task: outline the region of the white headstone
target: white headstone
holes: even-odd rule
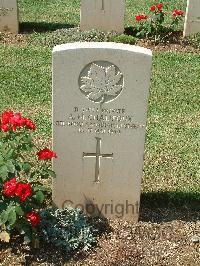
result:
[[[96,29],[102,31],[115,31],[119,33],[123,33],[124,31],[124,20],[125,4],[125,0],[81,0],[81,7],[80,28],[82,30],[87,30]]]
[[[18,33],[18,13],[17,0],[0,0],[0,32],[5,32]]]
[[[57,176],[53,181],[53,201],[56,206],[62,208],[68,205],[80,208],[92,215],[101,215],[106,217],[130,220],[137,220],[139,207],[141,179],[143,171],[143,159],[148,98],[151,72],[152,52],[147,49],[130,45],[111,43],[73,43],[54,47],[53,53],[53,148],[59,156],[52,164]]]
[[[187,36],[191,34],[195,34],[199,32],[200,32],[200,0],[188,0],[187,3],[187,7],[185,19],[184,32],[184,36]]]

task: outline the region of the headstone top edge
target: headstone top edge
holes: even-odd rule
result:
[[[58,45],[53,48],[53,53],[59,52],[67,50],[85,49],[89,48],[98,49],[108,49],[129,51],[132,52],[139,53],[147,55],[152,56],[152,51],[149,49],[138,46],[126,44],[110,42],[76,42],[74,43],[69,43]]]

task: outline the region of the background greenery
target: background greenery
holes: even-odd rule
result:
[[[52,23],[59,23],[66,26],[72,25],[76,26],[79,24],[80,14],[80,0],[33,0],[35,1],[27,0],[19,0],[20,16],[20,20],[23,22],[31,21],[29,22],[45,22],[49,24]],[[149,6],[156,2],[161,3],[159,2],[170,4],[170,10],[175,8],[180,9],[185,9],[186,4],[186,0],[165,0],[161,1],[153,0],[125,0],[126,4],[126,9],[125,26],[129,26],[135,23],[135,14],[145,12],[149,10]]]
[[[200,88],[200,55],[194,52],[170,51],[154,52],[153,61],[153,69],[150,93],[145,158],[144,174],[142,188],[143,192],[171,192],[175,197],[181,193],[187,198],[188,192],[195,199],[199,198],[200,184],[199,186],[200,176],[199,162],[200,156],[199,147],[200,133],[199,128],[200,106],[199,96]],[[10,108],[28,115],[37,123],[38,129],[36,136],[42,135],[46,142],[50,142],[51,134],[51,57],[52,45],[59,43],[63,40],[68,41],[72,40],[77,29],[71,30],[68,35],[67,29],[78,26],[79,20],[80,0],[19,0],[19,11],[21,34],[22,42],[11,44],[0,44],[0,96],[0,111]],[[126,26],[134,26],[135,22],[134,15],[148,9],[147,3],[154,3],[154,1],[136,0],[126,0]],[[173,8],[185,9],[186,0],[168,1]],[[95,38],[95,33],[89,32],[86,38]],[[97,40],[102,39],[100,34]]]

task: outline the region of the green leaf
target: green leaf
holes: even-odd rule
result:
[[[34,170],[34,172],[32,172],[29,176],[30,179],[36,179],[37,178],[37,174]]]
[[[8,217],[8,221],[10,225],[12,225],[16,222],[17,218],[17,217],[16,213],[14,209],[13,209],[9,212]]]
[[[56,175],[54,171],[47,169],[46,171],[49,175],[50,176],[54,178],[56,178]]]
[[[23,140],[28,143],[31,143],[32,141],[32,136],[30,134],[26,134],[28,135],[24,136]]]
[[[4,162],[4,159],[2,155],[0,155],[0,164],[1,166]]]
[[[31,164],[27,162],[26,162],[22,164],[22,168],[27,175],[29,173],[31,168]]]
[[[32,146],[28,144],[22,144],[22,149],[25,151],[31,152],[32,150]]]
[[[15,167],[16,171],[21,171],[22,169],[22,163],[20,162],[15,162]]]
[[[3,166],[0,166],[0,175],[4,181],[8,176],[8,171],[6,166],[5,165],[1,165]]]
[[[15,140],[11,141],[10,142],[10,146],[14,149],[16,149],[16,145],[17,147],[19,143]]]
[[[33,190],[34,188],[34,192],[39,191],[47,192],[51,192],[51,188],[49,187],[47,187],[43,185],[34,185]]]
[[[40,178],[41,176],[41,179],[48,179],[49,178],[49,174],[47,173],[45,174],[41,174]]]
[[[20,206],[15,206],[15,210],[18,215],[23,216],[24,214],[24,212]]]
[[[7,152],[6,156],[5,154],[5,159],[9,159],[12,158],[14,150],[15,149],[10,148]]]
[[[7,222],[8,218],[8,211],[6,210],[2,212],[0,216],[0,224],[5,224]]]
[[[42,191],[37,191],[35,195],[36,200],[40,203],[42,203],[44,201],[45,197]]]
[[[15,206],[11,207],[13,208],[10,208],[8,215],[8,221],[10,225],[12,225],[16,222],[17,216],[16,218]]]
[[[13,173],[15,172],[15,167],[13,163],[11,162],[13,161],[7,161],[6,163],[7,171]]]

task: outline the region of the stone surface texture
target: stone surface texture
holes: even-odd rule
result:
[[[0,32],[7,32],[14,33],[18,33],[19,28],[18,17],[18,11],[17,0],[0,0]]]
[[[123,33],[124,31],[124,22],[125,4],[125,0],[81,0],[81,6],[80,25],[80,29],[83,30],[87,30],[96,29],[98,30],[107,32],[108,31],[115,31],[119,33]]]
[[[200,32],[200,0],[188,0],[187,3],[187,7],[185,19],[184,30],[184,36],[189,36],[187,35],[194,34]]]
[[[143,172],[143,160],[148,99],[151,72],[152,54],[150,50],[135,46],[112,43],[73,43],[54,47],[53,54],[53,149],[58,153],[58,158],[53,161],[53,168],[57,175],[53,182],[53,201],[55,205],[62,208],[69,205],[80,208],[92,215],[103,216],[109,218],[129,220],[137,220],[139,211],[141,179]]]

